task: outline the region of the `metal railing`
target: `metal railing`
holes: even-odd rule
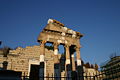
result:
[[[120,80],[120,67],[116,67],[118,68],[113,68],[106,70],[104,70],[100,72],[92,73],[94,74],[88,73],[82,73],[82,75],[75,74],[71,74],[71,77],[66,77],[65,74],[64,74],[59,77],[60,76],[56,77],[55,74],[49,74],[46,76],[41,76],[43,77],[37,76],[22,76],[22,80]]]
[[[89,75],[78,76],[70,77],[54,77],[52,74],[52,76],[38,77],[22,76],[22,80],[120,80],[120,72],[116,74],[107,75],[109,74],[107,73],[103,72],[105,73],[101,73],[93,76]]]

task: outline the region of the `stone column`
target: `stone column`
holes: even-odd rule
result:
[[[59,44],[58,43],[54,43],[54,75],[55,79],[53,80],[59,80],[59,79],[55,77],[60,77],[60,62],[59,64],[60,60],[59,62],[58,50],[58,46]]]
[[[44,62],[45,50],[45,45],[46,41],[42,41],[40,47],[41,52],[40,53],[40,62]]]
[[[77,65],[77,75],[78,73],[77,77],[78,75],[78,80],[84,80],[83,73],[83,66],[81,64],[80,51],[80,46],[77,46],[76,49],[76,53]]]
[[[70,54],[69,49],[69,45],[65,45],[66,53],[66,64],[70,64]]]
[[[80,47],[76,47],[76,56],[77,62],[77,66],[81,66],[81,62],[80,53]]]
[[[72,71],[76,71],[75,63],[74,54],[71,55],[72,61]]]
[[[58,43],[54,43],[54,55],[55,63],[59,63],[58,54],[58,46],[59,44]]]
[[[71,77],[71,71],[70,58],[69,46],[70,47],[69,45],[65,45],[66,53],[66,63],[65,61],[66,67],[66,77],[67,77]],[[71,78],[67,78],[69,79]]]
[[[41,49],[40,54],[40,65],[39,74],[40,80],[44,80],[43,76],[44,78],[46,76],[45,71],[46,73],[45,64],[45,58],[44,60],[45,54],[45,45],[46,41],[42,41],[40,47],[40,51]]]
[[[72,80],[77,80],[77,75],[75,63],[74,52],[71,56],[72,64],[72,70],[71,77],[72,75]]]

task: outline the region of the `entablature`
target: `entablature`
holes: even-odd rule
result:
[[[79,32],[77,32],[64,26],[64,24],[63,24],[58,21],[51,19],[49,19],[48,22],[47,26],[46,26],[40,34],[38,38],[38,42],[43,41],[52,42],[56,42],[62,44],[67,44],[76,45],[80,44],[79,40],[83,35]]]

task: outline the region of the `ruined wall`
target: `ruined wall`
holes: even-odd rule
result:
[[[35,64],[39,65],[40,55],[41,49],[40,51],[40,46],[29,46],[25,48],[18,47],[16,50],[10,50],[10,52],[8,56],[7,57],[3,57],[3,55],[0,55],[0,67],[3,67],[2,63],[4,62],[2,61],[8,61],[8,64],[7,69],[9,70],[22,71],[22,75],[24,75],[28,76],[29,72],[30,72],[29,67],[30,69],[30,65],[28,64]],[[54,72],[54,61],[53,57],[54,59],[53,51],[51,50],[49,50],[45,48],[45,60],[47,65],[46,66],[47,71],[46,69],[47,75],[48,73],[50,74]],[[34,63],[31,63],[32,62]]]

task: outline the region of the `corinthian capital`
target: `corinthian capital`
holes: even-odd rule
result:
[[[69,44],[65,44],[65,48],[68,48],[72,45]]]

